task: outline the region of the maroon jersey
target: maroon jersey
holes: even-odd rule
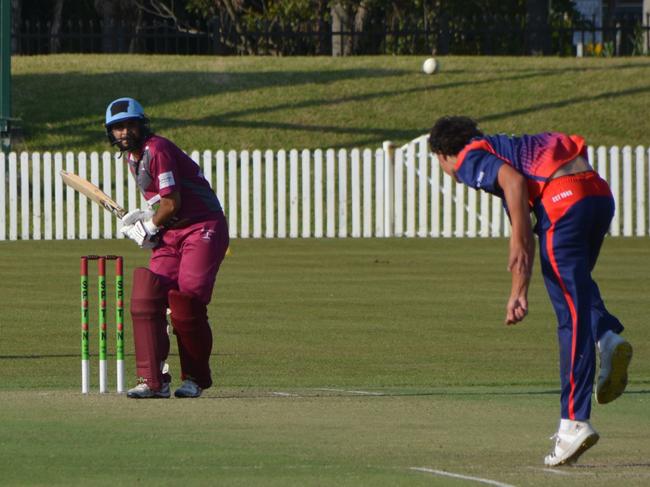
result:
[[[205,178],[199,166],[186,154],[168,139],[153,134],[144,143],[142,158],[138,161],[134,160],[132,154],[128,154],[128,162],[130,170],[136,181],[137,185],[150,207],[156,207],[161,197],[165,197],[175,191],[180,192],[181,206],[174,220],[186,220],[194,222],[216,218],[222,211],[221,205],[216,195]]]

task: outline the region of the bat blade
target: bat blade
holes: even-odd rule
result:
[[[90,182],[73,173],[70,173],[64,170],[60,170],[60,175],[64,183],[75,190],[101,206],[108,211],[117,217],[122,218],[127,212],[99,188]]]

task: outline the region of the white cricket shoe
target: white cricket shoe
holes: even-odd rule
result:
[[[127,397],[137,399],[162,398],[170,398],[170,390],[169,383],[163,383],[161,388],[159,391],[155,391],[149,387],[146,382],[141,382],[133,388],[127,391]]]
[[[606,332],[598,343],[598,348],[600,352],[600,370],[595,390],[596,401],[600,404],[606,404],[618,398],[624,391],[626,387],[628,379],[627,370],[632,357],[632,346],[618,334],[609,331]]]
[[[555,445],[553,450],[550,454],[546,456],[544,462],[546,466],[553,467],[575,463],[582,454],[598,442],[599,435],[592,427],[588,421],[577,421],[563,420],[558,431],[551,439],[555,441]]]
[[[176,389],[174,393],[175,397],[180,398],[196,398],[200,397],[202,393],[202,389],[191,379],[187,379],[183,381],[180,387]]]

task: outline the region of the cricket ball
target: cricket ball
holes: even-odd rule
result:
[[[436,59],[432,57],[427,59],[423,62],[422,68],[423,72],[427,74],[433,74],[437,72],[439,68],[439,64],[436,60]]]

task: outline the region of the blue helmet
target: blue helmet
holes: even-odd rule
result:
[[[152,134],[148,120],[141,105],[134,98],[124,97],[115,100],[110,103],[106,109],[105,124],[106,134],[111,145],[118,145],[121,151],[139,149],[147,137]],[[132,135],[126,137],[119,141],[113,136],[111,126],[117,123],[126,120],[138,120],[140,123],[140,132],[137,137]]]
[[[129,119],[138,119],[145,120],[146,118],[142,106],[135,99],[126,97],[113,100],[106,109],[105,122],[106,128],[115,123]]]

